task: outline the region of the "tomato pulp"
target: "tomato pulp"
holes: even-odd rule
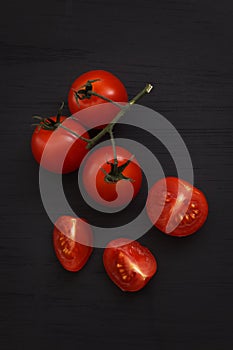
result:
[[[148,248],[147,248],[136,241],[132,241],[126,238],[118,238],[118,239],[111,241],[106,247],[104,251],[103,258],[103,263],[106,271],[111,280],[122,290],[125,291],[135,292],[143,288],[149,281],[157,271],[157,263],[155,258]]]
[[[69,216],[62,216],[57,219],[54,225],[53,238],[53,242],[55,253],[62,266],[67,270],[73,272],[80,271],[87,262],[93,250],[93,237],[92,232],[90,227],[84,220],[77,218]]]
[[[181,237],[190,235],[194,233],[203,225],[207,218],[208,212],[208,204],[204,194],[198,189],[187,182],[181,179],[173,177],[167,177],[156,182],[152,187],[149,192],[146,206],[148,215],[151,221],[158,229],[167,234],[174,236]]]

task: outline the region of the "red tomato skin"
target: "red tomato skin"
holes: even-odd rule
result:
[[[191,235],[201,228],[207,219],[208,213],[208,204],[205,196],[202,191],[201,191],[186,181],[175,177],[167,177],[156,182],[149,191],[146,205],[148,217],[154,225],[162,232],[172,236],[183,237]],[[167,225],[173,210],[176,211],[177,207],[177,217],[181,214],[183,218],[175,229],[168,233]],[[180,193],[183,203],[189,198],[190,202],[187,210],[182,212],[182,202],[176,200],[178,193],[178,189],[179,185],[181,190]],[[191,198],[186,194],[191,193]],[[166,197],[163,196],[165,192]]]
[[[93,91],[116,102],[120,102],[125,103],[128,101],[128,95],[126,89],[123,84],[116,76],[109,72],[102,70],[93,70],[85,73],[78,77],[73,83],[69,91],[68,96],[68,106],[71,113],[72,114],[76,113],[86,108],[106,103],[106,101],[101,98],[96,96],[92,96],[88,99],[79,99],[78,104],[75,96],[75,91],[80,90],[87,81],[90,80],[100,79],[100,81],[92,82]],[[110,103],[108,101],[107,104],[101,111],[93,109],[89,109],[87,113],[80,114],[79,119],[81,123],[89,128],[93,128],[95,124],[97,117],[99,122],[99,127],[95,128],[103,128],[107,124],[111,122],[114,116],[121,110]]]
[[[80,165],[82,160],[88,151],[86,148],[87,143],[83,141],[71,133],[59,127],[55,130],[46,130],[37,126],[33,133],[31,141],[31,147],[32,153],[36,161],[43,167],[49,171],[56,173],[61,173],[66,174],[75,171]],[[69,128],[77,134],[89,139],[89,135],[81,124],[69,118],[62,116],[61,119],[62,124]],[[56,116],[52,116],[51,119],[56,120]],[[49,143],[48,142],[51,136],[52,137]]]
[[[111,207],[119,207],[130,202],[132,199],[128,190],[129,181],[123,180],[118,181],[117,185],[114,183],[107,183],[104,179],[105,175],[101,169],[102,168],[108,173],[111,169],[109,164],[105,164],[107,160],[113,162],[114,155],[112,146],[106,146],[94,151],[87,159],[84,166],[82,177],[84,187],[90,197],[100,204]],[[142,179],[142,172],[139,164],[135,158],[133,159],[123,172],[124,175],[134,180],[132,183],[133,189],[133,199],[137,195],[141,187]],[[126,162],[133,155],[122,147],[116,146],[116,150],[118,162],[118,166],[120,166]],[[116,186],[119,186],[117,193]],[[118,198],[118,193],[120,194]]]
[[[63,267],[66,271],[76,272],[82,269],[87,262],[93,251],[93,236],[91,228],[83,219],[71,217],[72,216],[62,216],[57,219],[54,225],[53,236],[53,244],[56,256],[59,261]]]
[[[122,291],[129,292],[135,292],[141,290],[151,279],[155,274],[157,270],[157,262],[155,258],[148,248],[142,245],[138,242],[125,238],[119,238],[110,242],[106,247],[103,254],[103,264],[106,271],[109,277]]]

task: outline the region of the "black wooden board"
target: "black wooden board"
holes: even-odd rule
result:
[[[232,98],[233,76],[232,55],[233,5],[231,1],[187,0],[126,1],[52,0],[35,2],[22,0],[4,2],[1,6],[0,36],[1,50],[0,66],[1,70],[1,200],[0,261],[0,348],[4,350],[12,349],[84,349],[88,348],[119,349],[169,349],[229,350],[233,348],[232,324],[233,266],[232,192],[233,147]],[[202,229],[194,235],[180,240],[169,237],[153,228],[139,239],[156,255],[159,267],[157,274],[144,289],[136,293],[124,293],[109,280],[103,268],[101,248],[96,248],[84,269],[75,275],[65,271],[56,260],[51,239],[53,226],[41,202],[38,179],[38,167],[31,154],[30,143],[32,131],[31,115],[53,115],[62,100],[66,100],[70,85],[77,76],[91,69],[103,69],[116,74],[124,83],[131,98],[148,82],[155,83],[155,89],[139,103],[157,111],[167,118],[180,133],[188,148],[193,162],[196,186],[205,191],[209,204],[209,217]],[[167,174],[173,175],[174,169],[167,153],[157,149],[156,143],[139,132],[119,126],[116,130],[117,136],[131,137],[148,146],[159,158]],[[67,185],[70,194],[77,175],[71,174]],[[81,201],[80,210],[85,217],[89,215],[88,207]],[[113,216],[106,216],[105,225],[112,224]],[[95,219],[101,221],[101,216],[97,213]]]

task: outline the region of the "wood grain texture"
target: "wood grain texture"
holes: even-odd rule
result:
[[[0,295],[0,348],[6,350],[89,348],[100,346],[104,349],[169,349],[230,350],[233,346],[232,328],[233,260],[232,216],[233,136],[232,114],[233,110],[232,21],[233,6],[231,1],[172,0],[140,1],[90,1],[55,0],[34,2],[22,0],[6,2],[1,10],[0,34],[1,52],[1,121],[0,136],[2,164],[1,168]],[[66,99],[69,87],[77,76],[90,69],[105,69],[114,73],[124,82],[131,97],[148,82],[157,83],[153,92],[140,103],[162,113],[180,132],[190,152],[195,172],[195,184],[205,192],[209,202],[210,210],[207,223],[196,235],[182,240],[171,239],[153,228],[140,239],[157,257],[159,268],[157,274],[146,288],[135,294],[123,293],[114,286],[105,274],[102,263],[102,249],[96,249],[85,268],[76,275],[63,270],[56,260],[51,243],[52,225],[41,203],[38,180],[38,167],[33,160],[30,149],[31,127],[31,115],[48,115],[55,113],[61,100]],[[157,155],[167,174],[173,174],[175,170],[167,152],[157,142],[138,131],[123,128],[120,124],[116,131],[118,135],[134,138],[145,144]],[[84,216],[89,216],[88,208],[72,190],[76,174],[70,174],[66,184],[71,201]],[[137,209],[146,193],[141,193],[135,205]],[[120,217],[124,222],[130,214],[126,212]],[[101,215],[96,213],[95,221],[101,223]],[[112,222],[112,217],[105,217],[106,225]]]

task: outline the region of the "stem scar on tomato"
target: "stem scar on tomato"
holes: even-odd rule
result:
[[[79,103],[79,99],[81,100],[86,99],[90,99],[91,97],[91,92],[93,89],[93,85],[91,85],[95,82],[100,81],[102,80],[98,78],[97,79],[87,80],[87,81],[84,85],[83,84],[77,92],[75,89],[72,89],[74,92],[77,103]],[[104,96],[101,96],[101,98],[105,99],[104,98]],[[98,96],[99,98],[100,96],[100,95]]]
[[[61,119],[62,113],[64,106],[64,100],[61,104],[61,105],[57,112],[55,120],[48,117],[47,118],[43,118],[39,116],[33,116],[32,118],[40,121],[39,123],[35,124],[32,125],[37,126],[38,126],[38,132],[41,128],[45,130],[49,130],[54,131],[61,123]]]
[[[71,113],[74,114],[80,110],[97,104],[101,104],[105,102],[110,102],[115,105],[119,108],[122,108],[122,106],[116,102],[128,102],[128,96],[127,91],[125,87],[118,77],[109,72],[102,70],[93,70],[83,74],[75,79],[69,91],[68,98],[68,105]],[[85,126],[90,126],[90,118],[87,118],[87,120],[83,121]],[[111,121],[111,117],[106,119]]]
[[[86,143],[89,137],[89,135],[85,128],[77,121],[75,123],[73,120],[61,114],[65,103],[63,101],[56,115],[44,118],[37,116],[33,118],[39,121],[33,133],[31,141],[31,147],[32,153],[36,161],[44,168],[52,172],[65,174],[72,172],[78,169],[84,157],[87,153]],[[75,137],[71,137],[72,133]]]
[[[116,183],[121,180],[126,180],[132,182],[136,181],[130,177],[124,176],[123,172],[130,163],[134,157],[134,155],[132,155],[132,157],[123,164],[120,166],[118,166],[118,161],[115,157],[113,162],[106,161],[106,164],[110,165],[111,169],[109,173],[103,168],[101,166],[101,170],[105,175],[104,181],[108,183]]]
[[[141,187],[142,179],[142,173],[140,165],[135,157],[127,150],[119,146],[116,146],[116,152],[117,158],[115,158],[113,147],[110,145],[98,149],[88,156],[85,162],[82,174],[82,178],[85,191],[93,200],[105,206],[113,206],[117,207],[128,204],[138,193]]]
[[[97,79],[89,80],[83,85],[82,85],[78,91],[72,88],[72,90],[74,93],[75,99],[78,105],[80,105],[79,100],[82,100],[89,99],[93,96],[95,96],[103,100],[104,101],[112,103],[112,104],[117,106],[121,110],[123,110],[125,107],[116,102],[109,98],[95,91],[93,91],[93,83],[97,82],[102,80],[98,78]]]

